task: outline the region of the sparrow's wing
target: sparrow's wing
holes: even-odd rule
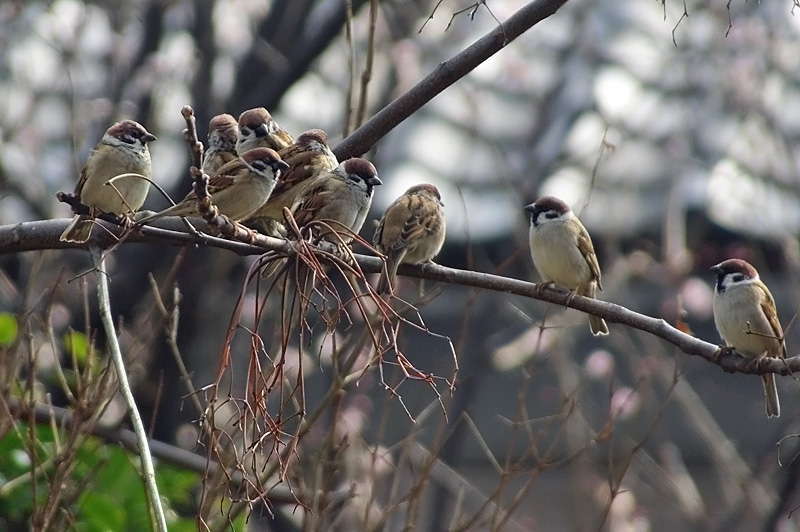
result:
[[[209,179],[208,188],[210,194],[213,194],[230,186],[236,181],[235,177],[236,173],[232,173],[222,174],[218,173],[218,174],[214,176]],[[243,170],[239,169],[240,173]]]
[[[84,165],[80,172],[80,176],[75,188],[75,194],[80,196],[83,187],[87,179],[87,166],[89,165]]]
[[[394,249],[402,249],[407,247],[413,243],[437,231],[441,222],[437,212],[439,207],[423,196],[415,194],[406,197],[404,213],[406,220],[402,224],[402,228],[390,247]]]
[[[417,226],[415,213],[411,208],[411,203],[412,197],[407,195],[403,195],[393,202],[386,211],[381,221],[375,236],[375,243],[381,251],[388,254],[394,250],[401,249],[405,247],[408,237]]]
[[[578,247],[589,267],[593,277],[597,284],[598,289],[602,291],[601,274],[599,264],[593,246],[590,235],[580,221],[575,218],[580,230],[577,239],[577,243]]]
[[[285,130],[276,125],[277,127],[276,131],[269,134],[269,138],[273,145],[273,149],[279,151],[286,148],[290,146],[294,143],[294,139],[292,135]]]
[[[98,148],[101,148],[102,142],[93,148],[80,172],[80,176],[75,188],[75,194],[80,195],[83,188],[88,178],[90,171],[90,166],[96,166],[99,158],[94,156],[98,153],[97,152]]]
[[[373,236],[372,243],[378,250],[382,250],[383,232],[386,218],[385,214],[380,219],[376,228]]]
[[[212,162],[219,166],[215,172],[217,173],[227,164],[237,159],[238,155],[234,151],[220,150],[210,152],[206,152],[202,166],[205,172],[206,165]]]
[[[236,159],[226,164],[213,176],[209,178],[208,187],[209,194],[213,194],[233,184],[235,180],[235,175],[246,168],[238,157]],[[192,189],[180,203],[188,201],[196,201],[196,196]]]
[[[308,190],[303,199],[292,211],[299,228],[314,220],[319,219],[319,214],[323,207],[330,201],[333,192],[323,183]]]
[[[778,354],[780,358],[786,358],[786,348],[783,340],[783,331],[777,313],[775,302],[770,292],[764,283],[759,282],[755,284],[760,290],[761,295],[760,306],[763,313],[770,325],[772,334],[777,338],[781,338],[781,348]]]
[[[281,177],[272,193],[273,198],[279,196],[299,183],[316,176],[323,172],[331,171],[336,168],[337,164],[334,158],[332,161],[325,153],[309,149],[304,146],[293,145],[281,151],[281,157],[289,165],[289,169],[281,175]]]

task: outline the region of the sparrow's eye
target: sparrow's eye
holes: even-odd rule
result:
[[[242,135],[248,135],[250,134],[250,130],[248,127],[244,127],[244,126],[240,128]]]
[[[361,178],[357,175],[353,174],[349,174],[347,175],[348,179],[349,179],[354,182],[358,182],[360,179]]]
[[[261,160],[256,160],[251,163],[252,167],[260,171],[262,171],[266,170],[268,165],[263,161]]]
[[[745,280],[745,276],[742,274],[734,274],[732,277],[732,281],[735,282],[740,282]]]
[[[552,211],[545,213],[545,217],[549,219],[554,219],[558,217],[558,214]]]

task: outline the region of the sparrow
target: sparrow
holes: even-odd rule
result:
[[[582,296],[595,298],[597,290],[602,290],[600,268],[589,233],[567,204],[555,197],[546,196],[524,207],[530,218],[529,242],[532,259],[539,275],[545,283],[554,283]],[[606,322],[600,317],[589,315],[590,328],[593,335],[607,335],[609,331]]]
[[[382,184],[374,165],[365,159],[353,158],[343,162],[333,170],[325,174],[294,203],[292,211],[298,226],[302,227],[313,221],[326,221],[338,234],[338,238],[329,232],[321,232],[319,237],[339,244],[339,237],[345,243],[352,241],[352,235],[339,231],[343,228],[349,229],[354,234],[359,234],[371,206],[374,188]]]
[[[339,163],[327,144],[328,137],[324,130],[312,129],[301,134],[293,144],[280,151],[281,158],[289,165],[289,169],[282,173],[281,177],[268,201],[250,217],[245,221],[247,225],[269,235],[282,236],[285,232],[282,226],[284,207],[293,209],[298,201],[311,186],[318,184],[317,180],[338,167]]]
[[[726,346],[745,356],[757,359],[763,356],[781,358],[786,358],[786,349],[782,329],[773,297],[765,284],[761,281],[755,268],[746,261],[738,259],[728,259],[710,268],[716,275],[716,279],[713,302],[713,314],[716,327]],[[780,403],[774,373],[762,374],[767,418],[778,417],[780,413]]]
[[[218,209],[220,213],[237,222],[247,217],[262,205],[269,197],[281,172],[288,167],[274,150],[267,148],[257,148],[246,152],[239,158],[224,165],[215,176],[210,178],[208,187],[212,202]],[[171,207],[143,219],[139,223],[149,222],[165,216],[198,216],[196,195],[192,190],[182,201]]]
[[[221,114],[213,117],[210,121],[207,142],[207,147],[203,157],[202,166],[202,172],[210,176],[214,176],[223,165],[237,158],[236,146],[238,138],[238,124],[235,118],[229,114]]]
[[[375,185],[382,185],[374,165],[365,159],[353,158],[345,161],[332,170],[314,180],[314,186],[307,188],[305,194],[297,199],[290,209],[298,226],[302,228],[312,222],[317,221],[326,223],[335,233],[329,230],[323,224],[318,227],[316,236],[317,240],[326,240],[337,245],[346,245],[352,241],[353,235],[360,232],[370,208]],[[266,267],[262,273],[262,277],[268,277],[281,268],[287,261],[282,260]]]
[[[239,117],[238,123],[239,133],[237,144],[237,151],[240,155],[254,148],[264,147],[279,151],[293,144],[294,140],[290,134],[280,127],[265,108],[260,107],[244,111]]]
[[[436,187],[430,184],[420,184],[410,188],[390,205],[380,220],[373,238],[373,243],[380,252],[386,255],[386,275],[382,278],[378,288],[378,292],[386,292],[394,287],[398,266],[403,263],[418,264],[431,261],[440,251],[444,243],[446,230],[443,205],[440,194]]]
[[[137,174],[150,179],[151,173],[151,159],[147,143],[157,139],[140,124],[131,120],[125,120],[116,123],[107,129],[102,139],[91,153],[82,170],[75,191],[81,202],[93,211],[121,215],[131,215],[143,205],[149,190],[149,182],[138,177],[130,176],[115,180],[112,185],[106,185],[112,178],[124,174]],[[85,243],[90,237],[93,226],[93,215],[76,215],[60,237],[60,241],[68,242]]]

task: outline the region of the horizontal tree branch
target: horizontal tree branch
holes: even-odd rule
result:
[[[339,160],[360,156],[365,153],[386,134],[440,93],[470,72],[519,36],[538,23],[554,14],[568,0],[535,0],[525,5],[500,25],[450,59],[439,64],[436,69],[405,93],[386,106],[335,147],[334,152]]]
[[[734,352],[721,351],[718,346],[682,332],[662,319],[645,315],[613,303],[570,294],[565,290],[557,288],[543,288],[538,284],[486,273],[450,268],[435,264],[410,265],[404,264],[397,270],[400,275],[512,294],[564,306],[604,318],[607,322],[621,324],[650,333],[674,345],[686,354],[701,357],[719,366],[725,371],[753,374],[777,373],[784,376],[800,371],[800,355],[785,359],[763,358],[756,363]],[[168,243],[178,245],[195,245],[225,249],[241,255],[259,255],[274,250],[289,257],[295,254],[292,242],[259,235],[253,245],[205,235],[199,237],[176,229],[184,226],[178,218],[168,218],[160,222],[161,227],[142,227],[139,232],[128,236],[124,242]],[[55,219],[0,226],[0,254],[37,250],[75,248],[83,248],[79,244],[60,242],[58,238],[68,223],[69,219]],[[121,228],[100,220],[104,231],[97,227],[87,245],[107,246],[114,241],[109,234],[121,235]],[[365,273],[380,273],[383,269],[383,260],[377,257],[355,254],[356,260]],[[328,252],[336,252],[335,248],[322,244]],[[195,223],[198,229],[203,230],[201,223]]]

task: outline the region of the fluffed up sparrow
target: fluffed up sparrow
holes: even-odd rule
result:
[[[318,180],[338,166],[338,161],[327,144],[327,134],[321,129],[312,129],[301,134],[292,145],[279,152],[283,160],[289,165],[289,169],[283,173],[268,201],[245,221],[247,225],[269,235],[280,236],[284,231],[282,227],[284,206],[293,210],[299,198],[304,197],[307,189],[316,185]]]
[[[373,195],[374,187],[382,184],[374,165],[365,159],[353,158],[345,161],[316,181],[296,203],[292,209],[297,224],[301,227],[313,221],[326,221],[345,243],[349,243],[352,239],[351,235],[345,232],[340,232],[343,227],[355,234],[360,232],[370,208]],[[319,237],[337,243],[338,239],[328,232],[321,230]]]
[[[546,196],[524,207],[530,216],[529,243],[533,262],[543,281],[547,283],[554,283],[585,297],[595,298],[597,290],[602,290],[600,269],[589,233],[567,204],[558,198]],[[602,318],[589,314],[589,321],[592,335],[607,335],[610,331]]]
[[[443,205],[440,194],[436,187],[430,184],[420,184],[410,188],[389,206],[380,221],[373,238],[373,243],[380,252],[386,255],[386,275],[382,277],[378,290],[383,293],[394,287],[398,266],[403,263],[418,264],[431,261],[439,253],[445,240],[446,228]]]
[[[237,158],[236,146],[238,138],[238,124],[235,118],[229,114],[219,114],[210,119],[206,150],[203,157],[202,166],[202,171],[207,175],[212,176],[216,175],[220,168],[227,163]]]
[[[725,344],[745,356],[757,359],[763,356],[779,358],[786,358],[786,351],[782,327],[778,318],[775,302],[767,286],[762,282],[756,269],[746,261],[738,259],[728,259],[710,268],[716,275],[713,305],[713,310],[715,325]],[[774,374],[769,373],[761,376],[763,385],[767,417],[778,417],[780,413],[780,403]]]
[[[294,141],[291,135],[280,127],[265,108],[260,107],[247,110],[240,114],[238,122],[239,134],[237,145],[237,151],[240,155],[254,148],[263,147],[279,151],[291,145]]]
[[[234,221],[239,221],[250,215],[267,200],[281,172],[288,168],[275,151],[267,148],[257,148],[246,152],[239,158],[224,165],[215,176],[210,178],[208,187],[212,202],[218,208],[219,212]],[[182,201],[171,207],[139,221],[139,223],[149,222],[165,216],[198,216],[197,199],[195,194],[192,190]]]
[[[124,120],[116,123],[107,129],[102,139],[93,150],[81,172],[75,191],[82,203],[94,211],[119,215],[129,215],[135,213],[143,205],[149,190],[149,182],[136,176],[128,176],[114,180],[112,184],[106,185],[111,179],[124,174],[136,174],[147,178],[151,178],[151,160],[147,143],[157,139],[140,124],[131,120]],[[60,241],[83,243],[89,240],[94,223],[93,216],[78,215],[74,217],[60,237]]]

